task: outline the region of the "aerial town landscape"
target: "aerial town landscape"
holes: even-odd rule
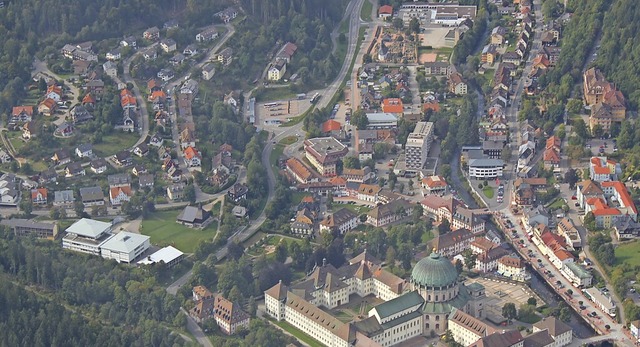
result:
[[[0,346],[170,346],[489,347],[640,346],[640,152],[638,42],[640,7],[632,0],[304,0],[102,1],[0,0],[0,214]]]

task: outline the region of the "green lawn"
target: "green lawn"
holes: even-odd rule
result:
[[[373,7],[373,4],[368,0],[364,1],[364,2],[362,7],[360,16],[362,20],[367,21],[371,21],[371,15]]]
[[[285,146],[281,144],[276,144],[278,145],[275,145],[271,153],[270,154],[270,161],[272,169],[275,173],[277,173],[279,169],[277,163],[278,165],[278,159],[282,156]]]
[[[561,208],[565,205],[564,200],[561,198],[556,198],[548,207],[549,209],[553,209],[553,210]]]
[[[361,206],[353,204],[347,204],[333,203],[331,207],[332,211],[335,212],[343,208],[346,208],[359,215],[368,213],[368,212],[372,209],[366,206]]]
[[[428,231],[424,233],[423,234],[421,238],[421,242],[424,244],[428,244],[427,243],[434,238],[433,232],[429,231]]]
[[[484,195],[488,198],[490,199],[493,198],[494,194],[494,188],[489,186],[485,186],[482,190]]]
[[[322,347],[323,345],[300,330],[296,328],[290,324],[284,321],[274,322],[275,324],[283,329],[292,335],[297,339],[302,342],[311,347]]]
[[[151,243],[160,246],[172,245],[185,253],[193,253],[201,241],[210,240],[215,236],[216,228],[214,223],[203,230],[190,228],[176,223],[176,218],[182,210],[169,210],[167,211],[159,211],[152,213],[149,217],[144,219],[142,223],[140,232],[151,237]]]
[[[631,267],[640,266],[640,257],[638,256],[640,253],[640,240],[636,240],[636,241],[628,243],[622,244],[615,248],[615,256],[616,260],[615,264],[618,265],[625,263],[629,264]]]
[[[260,91],[256,93],[256,99],[259,101],[273,101],[290,99],[295,97],[296,93],[293,92],[290,87],[281,87],[279,88],[264,88],[260,90]]]
[[[118,131],[114,131],[114,132],[102,138],[102,142],[98,144],[93,145],[94,152],[99,156],[105,157],[113,155],[124,149],[126,149],[134,145],[139,138],[139,134]]]
[[[280,144],[286,145],[290,145],[296,142],[297,142],[298,138],[295,136],[289,136],[279,141]]]

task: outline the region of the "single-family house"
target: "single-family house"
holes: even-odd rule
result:
[[[212,218],[211,212],[205,210],[201,207],[191,206],[186,206],[180,213],[177,217],[177,223],[191,227],[198,228],[203,228],[207,226],[210,222]]]
[[[116,187],[111,187],[109,190],[109,196],[112,206],[116,206],[120,205],[124,202],[130,200],[133,195],[132,190],[130,186],[120,186]]]
[[[45,205],[47,204],[48,192],[47,188],[38,188],[36,189],[32,189],[31,192],[31,201],[33,205]]]
[[[248,187],[246,185],[239,183],[235,183],[229,190],[227,194],[227,195],[231,200],[232,202],[237,204],[238,203],[242,200],[246,199],[248,191]]]
[[[91,171],[97,174],[100,174],[107,171],[108,164],[106,160],[102,158],[98,158],[96,159],[91,161],[90,166]]]
[[[83,187],[79,189],[81,200],[85,207],[95,206],[99,206],[104,205],[104,194],[101,188],[97,186],[93,187]]]
[[[120,166],[127,166],[131,165],[133,161],[132,160],[131,154],[128,150],[124,150],[119,152],[114,156],[114,157],[116,164]]]
[[[79,162],[70,162],[65,168],[65,177],[71,177],[84,176],[85,174],[85,170],[81,163]]]
[[[93,151],[92,146],[90,143],[80,144],[75,150],[75,154],[80,158],[84,158],[93,156]]]

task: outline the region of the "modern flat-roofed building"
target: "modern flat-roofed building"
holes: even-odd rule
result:
[[[53,240],[57,237],[58,233],[58,225],[53,223],[46,223],[36,222],[25,219],[5,219],[0,222],[0,224],[5,226],[10,227],[17,236],[23,236],[34,235],[39,238]]]
[[[407,168],[410,169],[418,170],[422,169],[426,161],[433,138],[433,122],[418,122],[413,132],[408,135],[405,146],[405,159]]]
[[[595,304],[604,312],[611,316],[611,317],[615,317],[616,313],[616,304],[612,301],[610,297],[602,293],[599,289],[595,287],[591,287],[584,290],[583,289],[583,293]]]
[[[112,224],[95,220],[84,218],[82,218],[66,229],[66,234],[63,238],[63,248],[79,252],[95,255],[100,255],[100,246],[114,235],[111,234]]]
[[[468,165],[470,178],[483,179],[491,179],[501,177],[503,176],[504,161],[500,159],[483,159],[470,159]]]
[[[336,163],[348,154],[348,148],[333,137],[322,137],[318,138],[308,139],[304,141],[305,156],[321,175],[327,177],[331,177],[336,175]]]
[[[397,128],[398,117],[391,113],[368,113],[366,114],[368,121],[367,129],[373,130],[378,129],[393,129]]]
[[[123,231],[122,231],[105,241],[100,247],[101,251],[101,256],[106,259],[113,259],[120,263],[130,263],[142,255],[150,246],[150,237],[145,235]]]
[[[172,246],[167,246],[144,258],[137,263],[139,264],[150,265],[154,264],[163,263],[165,264],[167,268],[171,268],[180,262],[184,257],[184,253],[177,249]]]

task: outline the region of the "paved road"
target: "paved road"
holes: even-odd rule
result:
[[[204,333],[198,324],[188,314],[182,307],[181,312],[187,316],[187,328],[191,334],[195,337],[199,344],[205,347],[213,347],[213,345],[209,339]]]
[[[346,56],[340,71],[334,81],[325,89],[320,93],[322,97],[316,106],[319,108],[326,107],[333,96],[341,85],[348,71],[357,47],[360,22],[359,16],[364,0],[355,0],[354,6],[347,5],[351,12],[348,40],[348,48]],[[268,188],[268,194],[267,201],[272,201],[275,193],[275,185],[276,179],[270,163],[270,155],[274,147],[281,139],[298,134],[302,133],[302,122],[291,127],[285,128],[266,144],[263,150],[261,160],[263,167],[267,168]],[[227,244],[236,239],[242,242],[246,240],[257,231],[266,219],[264,208],[260,215],[250,223],[249,227],[238,232],[229,237]],[[227,256],[227,245],[216,252],[216,258],[219,260]]]

